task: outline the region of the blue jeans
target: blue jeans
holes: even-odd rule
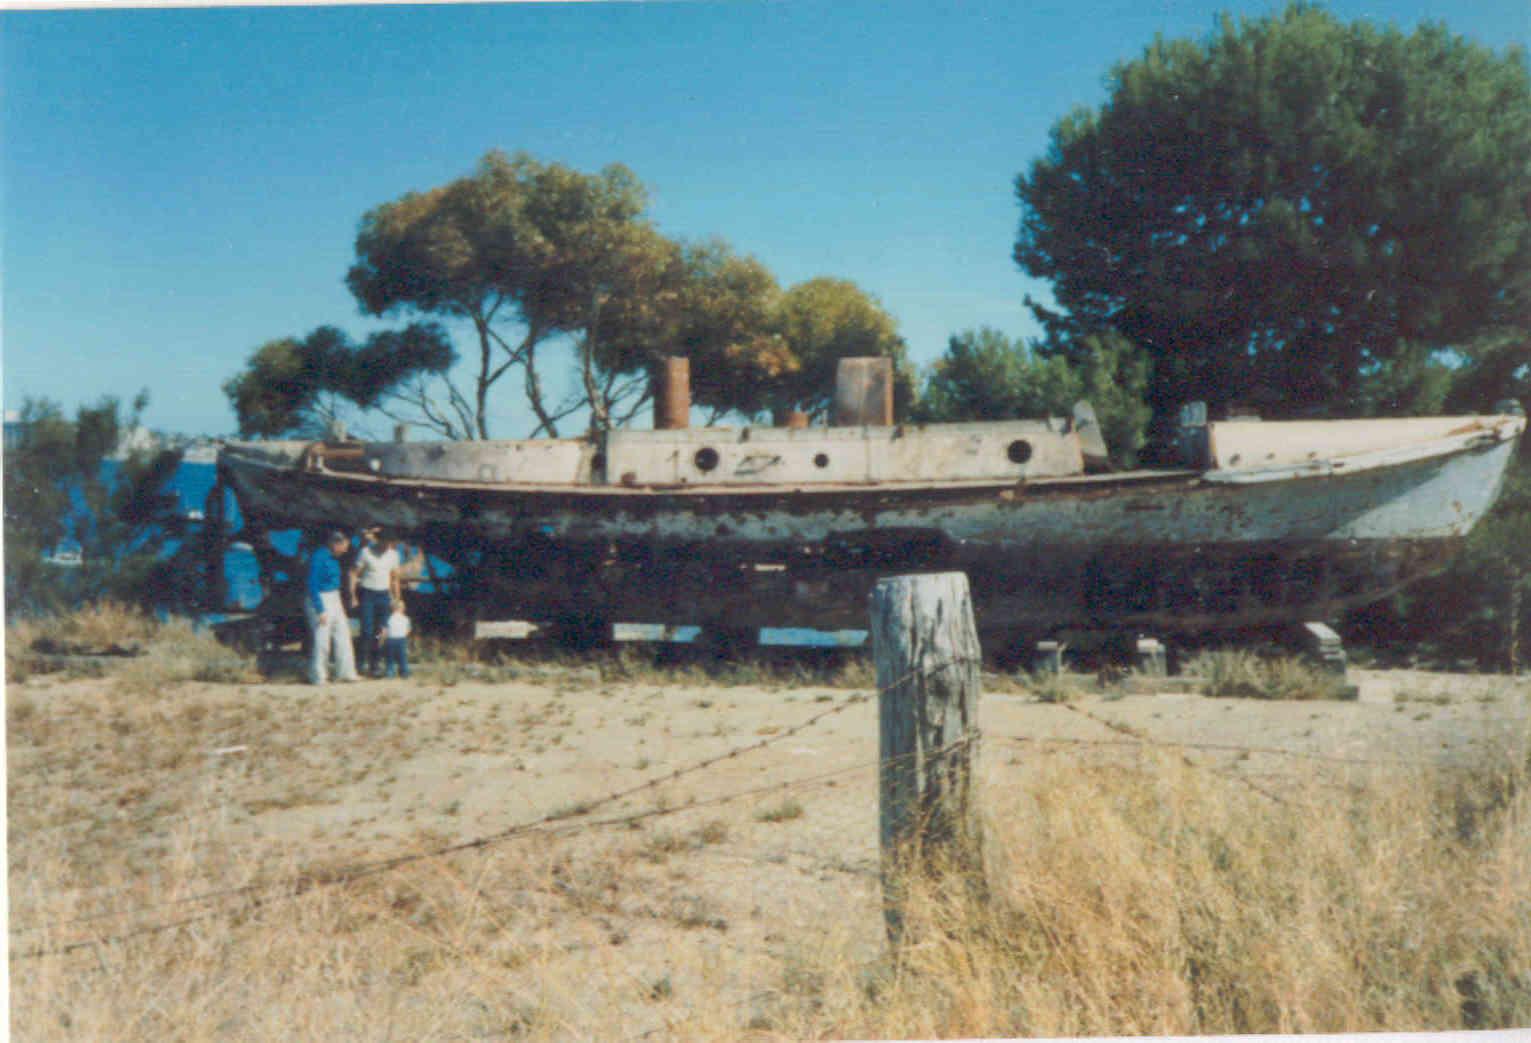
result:
[[[408,659],[408,638],[386,638],[385,656],[386,660],[386,675],[392,677],[397,672],[398,676],[408,678],[410,674]]]
[[[363,587],[358,591],[358,608],[360,631],[360,667],[364,673],[373,673],[382,668],[383,660],[378,633],[384,626],[392,610],[392,597],[388,590],[374,590]]]

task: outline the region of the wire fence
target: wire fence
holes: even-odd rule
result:
[[[849,777],[878,770],[891,762],[868,757],[851,765],[665,805],[596,817],[595,813],[706,772],[722,764],[777,745],[915,679],[958,666],[975,666],[977,661],[958,658],[920,667],[877,689],[851,694],[840,702],[773,734],[589,799],[469,839],[381,858],[298,872],[290,876],[213,889],[173,899],[12,928],[12,936],[43,931],[62,932],[88,924],[146,919],[150,920],[114,932],[10,953],[13,960],[32,960],[123,943],[261,909],[324,889],[340,887],[419,863],[487,849],[525,837],[560,838],[602,829],[614,829],[771,795],[799,792],[835,785]],[[1289,804],[1287,799],[1254,779],[1258,773],[1231,771],[1191,759],[1190,752],[1277,756],[1340,765],[1402,767],[1439,767],[1438,761],[1427,759],[1353,757],[1273,746],[1159,739],[1133,726],[1067,703],[1062,706],[1120,737],[1088,738],[992,734],[987,737],[1012,745],[1033,747],[1155,747],[1175,754],[1186,766],[1231,780],[1276,803]],[[799,850],[802,861],[853,875],[872,876],[876,871]],[[209,905],[214,907],[170,919],[153,919],[171,910]],[[715,855],[749,861],[771,860],[735,852],[708,852]]]
[[[657,808],[601,819],[586,819],[594,811],[659,789],[727,762],[786,741],[870,699],[919,678],[959,666],[978,666],[978,660],[960,657],[912,669],[876,691],[856,693],[794,725],[763,738],[597,797],[526,820],[501,830],[462,841],[395,856],[302,873],[291,879],[256,882],[211,890],[163,902],[100,912],[49,923],[12,927],[12,935],[60,929],[91,923],[133,918],[173,908],[239,899],[224,907],[170,921],[146,925],[112,935],[14,953],[11,959],[34,959],[166,932],[301,896],[317,888],[335,887],[417,863],[483,849],[531,834],[558,836],[593,829],[632,825],[652,819],[815,784],[881,765],[874,759],[853,766],[782,782],[775,782],[667,808]]]

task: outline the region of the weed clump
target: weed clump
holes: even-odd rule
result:
[[[174,620],[157,628],[142,654],[127,660],[114,674],[118,687],[135,694],[150,695],[177,684],[192,682],[227,684],[251,682],[259,679],[250,658],[221,643],[207,630],[195,630],[186,620]]]
[[[1343,680],[1338,676],[1294,656],[1261,656],[1245,650],[1225,649],[1202,652],[1185,665],[1184,673],[1196,679],[1203,693],[1212,697],[1235,697],[1286,700],[1336,699],[1345,697]]]
[[[106,602],[87,606],[65,615],[19,621],[6,629],[6,669],[8,681],[22,683],[34,674],[58,670],[67,677],[110,676],[124,691],[148,695],[183,682],[241,683],[257,679],[252,660],[218,641],[208,630],[195,628],[190,621],[179,617],[163,622],[127,606]]]
[[[1025,690],[1044,703],[1067,703],[1075,700],[1083,693],[1085,683],[1083,678],[1062,671],[1038,670],[1024,674],[1022,679]]]
[[[780,802],[768,806],[757,811],[755,816],[758,821],[769,823],[778,823],[795,820],[802,817],[805,812],[803,805],[793,797],[785,797]]]

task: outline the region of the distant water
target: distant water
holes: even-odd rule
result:
[[[258,563],[252,551],[231,548],[225,557],[225,571],[232,610],[247,611],[257,607],[262,596]],[[759,637],[760,644],[774,646],[839,647],[861,647],[868,636],[864,630],[823,631],[805,628],[762,628]],[[209,463],[183,462],[172,478],[169,489],[178,495],[180,512],[204,511],[207,498],[216,481],[216,466]],[[618,640],[666,640],[688,644],[696,639],[700,629],[694,626],[674,627],[666,639],[663,625],[619,624]],[[299,540],[297,532],[272,533],[274,545],[285,554],[296,554]],[[230,525],[237,529],[239,522],[237,506],[231,495],[226,503]]]
[[[258,563],[252,550],[230,549],[225,556],[225,574],[232,610],[252,610],[259,605],[262,596]],[[208,496],[216,483],[216,467],[213,463],[182,462],[167,488],[179,497],[179,511],[183,516],[193,511],[205,511]],[[272,534],[277,547],[285,553],[295,553],[298,545],[298,533]],[[237,505],[232,496],[228,496],[226,503],[230,525],[237,528],[239,521]]]

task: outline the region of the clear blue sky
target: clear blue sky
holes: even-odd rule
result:
[[[262,341],[334,323],[359,336],[387,324],[363,318],[343,285],[359,216],[373,206],[467,173],[487,149],[520,150],[587,170],[622,161],[648,185],[657,224],[674,237],[718,236],[769,265],[785,286],[823,273],[856,280],[895,313],[916,361],[935,359],[951,333],[986,323],[1016,335],[1034,332],[1021,300],[1045,289],[1018,273],[1009,257],[1018,216],[1011,181],[1044,150],[1050,125],[1074,105],[1099,103],[1111,63],[1137,55],[1155,35],[1205,35],[1219,10],[1262,15],[1279,2],[1040,1],[1036,3],[697,3],[0,12],[0,212],[4,404],[13,409],[29,394],[75,403],[149,388],[151,426],[188,432],[229,433],[235,424],[220,386]],[[1347,0],[1329,5],[1338,16],[1409,25],[1435,19],[1496,50],[1531,41],[1531,0]],[[494,434],[515,437],[530,427],[518,397],[503,388]]]

